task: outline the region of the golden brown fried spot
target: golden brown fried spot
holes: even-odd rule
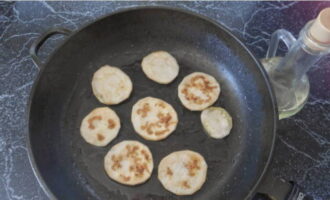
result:
[[[180,91],[185,95],[185,97],[188,101],[192,101],[197,104],[200,104],[205,103],[210,101],[211,99],[210,93],[215,89],[218,87],[216,86],[211,86],[211,82],[208,80],[207,80],[205,76],[201,75],[197,75],[192,78],[191,79],[189,83],[185,84],[184,88]],[[200,90],[206,97],[207,95],[207,99],[204,99],[189,92],[188,89],[189,88],[196,88]]]
[[[141,150],[141,152],[144,156],[147,161],[151,160],[150,159],[149,155],[145,150]]]
[[[167,128],[165,130],[157,131],[156,130],[155,135],[158,135],[156,136],[161,135],[162,135],[170,130]]]
[[[116,124],[114,120],[110,119],[108,119],[108,128],[111,129],[115,128]]]
[[[121,155],[118,156],[112,155],[111,159],[113,162],[113,164],[111,168],[113,169],[111,170],[115,170],[118,169],[122,167],[120,163],[122,160],[123,159]]]
[[[174,175],[173,174],[172,170],[168,167],[167,168],[166,174],[170,176]]]
[[[177,122],[171,122],[172,117],[169,112],[165,115],[161,112],[160,111],[157,115],[158,121],[153,123],[146,122],[146,124],[142,125],[141,124],[141,129],[144,130],[146,130],[149,135],[154,135],[152,134],[158,135],[162,135],[169,131],[169,128],[168,128],[171,124],[175,124]],[[163,130],[159,130],[155,131],[154,130],[155,127],[159,128],[164,127],[164,129]]]
[[[144,125],[141,125],[141,129],[144,130],[146,130],[149,135],[152,135],[153,134],[152,127],[154,126],[153,123],[146,122]]]
[[[103,141],[105,138],[103,135],[98,133],[97,136],[97,138],[99,141]]]
[[[185,166],[188,170],[189,174],[189,176],[195,176],[196,172],[196,171],[200,169],[199,163],[199,159],[196,157],[192,156],[190,161],[189,162],[185,164]]]
[[[158,118],[160,123],[165,125],[165,127],[168,127],[170,124],[170,120],[171,122],[172,116],[169,114],[171,113],[167,113],[165,116],[163,113],[159,112],[157,115]]]
[[[144,171],[148,172],[149,174],[150,172],[149,170],[146,162],[143,163],[142,164],[140,163],[136,163],[135,166],[135,174],[133,174],[137,177],[142,177],[144,175]]]
[[[190,186],[187,181],[183,181],[182,184],[182,186],[188,189],[190,188]]]
[[[98,120],[102,120],[102,117],[100,116],[95,116],[91,117],[89,120],[88,118],[89,129],[95,129],[95,126],[93,125],[93,121]]]
[[[144,164],[136,164],[135,171],[135,175],[136,177],[140,177],[143,176],[144,172],[147,168],[147,167],[146,163],[142,163]]]
[[[152,127],[156,126],[158,127],[160,126],[155,123],[148,124],[148,123],[146,124],[141,126],[142,131],[143,130],[146,130],[149,135],[154,135],[152,134],[158,135],[162,135],[168,131],[170,130],[166,128],[165,130],[161,130],[157,131],[154,132],[152,129]]]
[[[137,110],[137,114],[144,118],[145,117],[146,117],[148,112],[150,111],[150,107],[149,103],[145,103],[142,108],[141,110],[141,108]]]
[[[120,174],[120,176],[123,180],[125,182],[129,181],[131,177],[129,176],[125,176],[122,174]]]
[[[137,155],[137,151],[139,148],[139,146],[133,145],[135,146],[127,145],[126,146],[127,153],[126,155],[127,157],[131,157],[135,158]]]
[[[158,106],[162,108],[166,108],[166,106],[164,102],[160,102],[156,104]]]

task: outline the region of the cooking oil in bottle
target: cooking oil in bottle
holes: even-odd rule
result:
[[[309,94],[309,81],[306,73],[317,61],[330,52],[330,8],[323,9],[316,19],[309,22],[305,26],[301,31],[297,40],[291,33],[283,29],[278,30],[272,34],[272,36],[266,58],[261,60],[272,84],[273,89],[276,97],[280,119],[289,117],[300,111],[306,102]],[[280,39],[288,48],[288,53],[283,57],[276,57],[275,55]]]

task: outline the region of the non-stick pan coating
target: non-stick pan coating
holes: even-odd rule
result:
[[[241,200],[246,198],[253,190],[267,165],[273,146],[276,117],[274,102],[269,85],[262,70],[250,53],[230,34],[222,27],[198,16],[175,10],[159,8],[131,10],[106,17],[86,27],[71,37],[54,53],[45,66],[35,87],[31,103],[29,133],[32,163],[41,182],[45,184],[48,192],[60,200],[107,199],[117,200],[122,199],[193,199],[201,200],[214,199]],[[122,127],[117,138],[104,148],[89,145],[80,137],[79,129],[82,118],[96,107],[103,106],[92,94],[91,81],[93,73],[104,64],[118,66],[132,78],[134,90],[130,98],[119,105],[111,106],[121,118]],[[200,71],[213,75],[220,82],[221,88],[220,98],[214,105],[226,108],[232,116],[234,125],[230,135],[222,140],[212,139],[205,134],[200,122],[200,112],[191,112],[182,106],[177,95],[177,87],[183,77],[195,71]],[[199,152],[204,156],[209,167],[206,181],[201,190],[192,196],[180,197],[167,192],[157,179],[157,168],[161,159],[172,151],[189,149]],[[153,153],[155,167],[151,179],[144,184],[133,187],[121,185],[108,178],[103,168],[103,159],[108,150],[115,144],[126,139],[137,140],[147,145]],[[179,123],[176,131],[165,140],[156,142],[144,140],[134,132],[130,119],[132,106],[137,100],[147,96],[151,96],[163,99],[173,105],[179,115]],[[179,76],[169,85],[158,84],[148,79],[141,70],[141,59],[149,53],[158,50],[167,50],[177,59],[180,66]]]

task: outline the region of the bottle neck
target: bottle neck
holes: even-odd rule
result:
[[[298,41],[299,40],[303,40],[302,41],[304,45],[303,47],[306,52],[313,55],[317,55],[322,56],[326,54],[330,53],[330,44],[326,44],[321,42],[314,38],[311,34],[311,28],[315,20],[310,20],[300,32]]]

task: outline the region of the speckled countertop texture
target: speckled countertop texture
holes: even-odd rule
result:
[[[39,69],[32,61],[29,55],[28,50],[34,40],[42,33],[52,27],[65,27],[72,30],[76,30],[100,17],[124,8],[148,5],[166,5],[193,11],[214,19],[226,26],[247,45],[258,58],[262,58],[265,54],[271,33],[280,28],[286,29],[296,35],[306,22],[314,18],[321,9],[330,6],[330,2],[200,2],[196,1],[188,2],[42,2],[0,2],[0,200],[34,200],[47,199],[42,189],[34,176],[28,160],[26,140],[27,132],[26,106],[30,91]],[[311,93],[307,104],[299,114],[291,118],[280,121],[278,131],[278,138],[275,149],[273,160],[269,170],[276,176],[295,181],[302,186],[304,190],[318,200],[330,200],[330,194],[330,56],[328,56],[310,70]],[[63,38],[59,37],[52,37],[42,48],[41,57],[45,58],[49,55]]]

